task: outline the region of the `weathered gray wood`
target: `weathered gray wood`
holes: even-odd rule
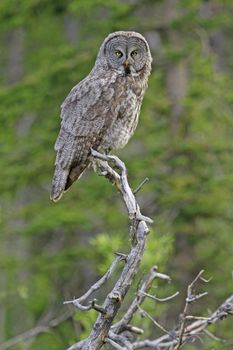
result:
[[[118,256],[119,260],[113,262],[109,269],[103,277],[91,287],[89,291],[79,298],[69,302],[74,304],[78,309],[86,311],[93,308],[99,311],[99,315],[91,330],[89,337],[83,341],[77,343],[66,350],[96,350],[101,348],[106,343],[119,350],[151,348],[152,349],[178,349],[185,343],[204,333],[209,325],[233,314],[233,295],[224,302],[212,315],[207,318],[201,317],[195,317],[187,315],[187,308],[189,303],[198,299],[206,294],[205,292],[200,294],[195,295],[192,291],[194,283],[199,279],[203,271],[202,270],[188,287],[187,298],[192,296],[192,300],[186,299],[184,317],[179,329],[168,332],[164,327],[160,325],[147,313],[140,306],[147,296],[160,302],[169,300],[176,296],[178,292],[171,296],[166,298],[160,299],[147,293],[150,289],[154,279],[159,278],[169,280],[169,276],[159,273],[156,266],[151,268],[135,298],[123,316],[121,320],[113,324],[116,315],[138,271],[141,259],[143,255],[148,231],[147,222],[152,222],[152,220],[142,215],[140,209],[133,192],[128,184],[127,173],[124,163],[118,158],[114,156],[106,155],[101,154],[93,150],[92,153],[94,160],[94,168],[116,185],[116,187],[121,194],[127,209],[129,218],[131,222],[130,234],[131,240],[131,250],[127,256]],[[153,322],[157,326],[167,334],[153,340],[134,341],[130,342],[124,335],[125,330],[137,334],[142,334],[144,330],[130,325],[133,316],[138,310],[143,311]],[[90,302],[88,306],[81,305],[91,295],[93,291],[101,287],[111,274],[117,262],[122,259],[125,260],[125,265],[115,285],[112,290],[106,297],[102,306],[96,305],[94,301]],[[193,317],[194,321],[186,327],[186,317]],[[113,161],[113,167],[108,164]]]
[[[92,150],[95,166],[100,172],[112,182],[115,183],[117,188],[120,192],[126,206],[131,224],[130,234],[131,236],[131,250],[126,259],[125,265],[117,282],[112,290],[107,296],[102,306],[102,311],[99,315],[93,327],[89,336],[81,347],[84,350],[96,350],[101,348],[107,338],[114,319],[131,285],[138,270],[143,253],[146,241],[146,238],[149,231],[146,222],[153,222],[151,219],[146,217],[141,214],[139,206],[133,193],[128,183],[126,167],[120,159],[114,156],[104,155],[96,151]],[[119,170],[119,173],[112,168],[107,162],[114,162],[114,167]],[[71,350],[80,348],[80,344],[76,344],[68,349]],[[110,343],[114,343],[114,339],[110,339]],[[80,306],[76,302],[76,307],[80,308]],[[75,301],[72,302],[75,305]]]

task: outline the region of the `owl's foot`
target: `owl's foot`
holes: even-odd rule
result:
[[[93,159],[91,163],[92,163],[92,167],[95,173],[96,173],[100,176],[106,176],[107,174],[107,172],[104,165],[108,163],[105,161],[104,161],[97,159]]]

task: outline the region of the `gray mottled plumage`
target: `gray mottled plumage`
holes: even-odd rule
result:
[[[72,184],[75,180],[79,178],[90,162],[91,148],[106,152],[112,149],[117,149],[125,146],[134,132],[137,125],[141,104],[147,85],[148,77],[150,73],[152,60],[148,44],[141,34],[134,32],[116,32],[111,34],[106,38],[101,46],[94,66],[90,74],[71,90],[61,107],[61,128],[55,145],[55,149],[57,153],[54,176],[52,184],[51,199],[55,201],[59,200],[62,195]]]

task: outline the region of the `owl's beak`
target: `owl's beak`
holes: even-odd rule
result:
[[[128,75],[131,73],[129,61],[127,60],[125,60],[125,62],[123,64],[125,70],[125,74]]]

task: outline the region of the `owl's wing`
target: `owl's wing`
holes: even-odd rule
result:
[[[113,77],[107,75],[103,78],[97,76],[87,77],[73,88],[61,106],[61,128],[55,144],[55,148],[57,155],[55,165],[55,172],[52,184],[51,199],[55,201],[59,200],[62,194],[82,173],[88,165],[90,156],[91,148],[97,148],[100,144],[106,130],[111,124],[115,116],[111,111],[109,100],[111,99],[111,90],[113,95],[115,90],[110,87],[113,81]]]

